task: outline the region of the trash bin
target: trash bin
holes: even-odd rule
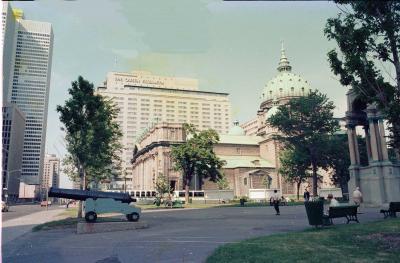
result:
[[[305,203],[305,207],[308,219],[310,225],[314,226],[323,225],[323,205],[324,205],[323,201],[306,201]]]

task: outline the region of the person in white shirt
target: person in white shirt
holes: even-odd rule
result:
[[[332,194],[328,194],[328,197],[327,198],[329,203],[329,207],[333,207],[338,206],[340,205],[338,201],[334,198]]]
[[[275,212],[276,210],[276,215],[280,215],[279,205],[280,199],[280,197],[278,193],[277,194],[277,190],[274,190],[274,194],[272,196],[272,201],[274,206]]]
[[[359,191],[359,187],[356,187],[356,188],[353,193],[353,201],[356,205],[360,205],[362,201],[362,194],[360,190]]]

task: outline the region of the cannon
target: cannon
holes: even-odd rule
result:
[[[127,193],[121,193],[109,192],[86,190],[67,189],[57,188],[49,188],[48,196],[51,197],[65,198],[70,199],[84,201],[85,220],[88,222],[95,222],[99,213],[118,213],[125,214],[127,219],[130,221],[138,221],[141,213],[141,209],[133,205],[129,204],[137,200],[131,198],[131,196]]]

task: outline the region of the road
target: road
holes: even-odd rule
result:
[[[254,237],[301,230],[310,228],[307,221],[304,206],[297,206],[281,207],[281,216],[276,216],[272,207],[230,207],[203,209],[171,211],[145,211],[140,219],[149,223],[149,228],[129,231],[77,235],[74,228],[52,230],[28,233],[3,246],[3,262],[15,263],[19,262],[27,263],[32,262],[51,263],[56,261],[60,263],[118,263],[141,262],[145,263],[168,262],[202,262],[219,246]],[[365,208],[359,218],[361,223],[377,220],[382,218],[377,209]],[[335,224],[343,224],[346,220],[342,218],[334,220]]]
[[[21,217],[31,214],[41,211],[45,211],[47,207],[40,207],[40,204],[31,204],[27,205],[18,205],[10,206],[9,208],[9,212],[2,212],[2,222]],[[49,210],[58,209],[59,209],[58,205],[52,205],[48,207]]]

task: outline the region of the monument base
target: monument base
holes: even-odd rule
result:
[[[352,166],[349,168],[350,174],[349,188],[350,194],[350,201],[352,201],[352,192],[358,185],[363,196],[363,206],[368,207],[385,207],[391,202],[400,201],[400,166],[389,162],[373,162],[368,166],[363,167],[357,166]]]
[[[77,234],[83,234],[100,233],[107,232],[122,231],[140,229],[148,228],[148,226],[147,222],[143,221],[139,222],[122,221],[120,222],[99,222],[95,223],[79,222],[77,225]]]

